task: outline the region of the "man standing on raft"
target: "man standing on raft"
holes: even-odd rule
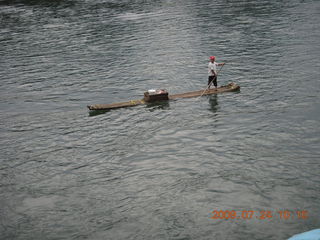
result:
[[[211,56],[210,59],[210,61],[208,65],[208,87],[209,89],[212,83],[215,87],[216,90],[217,88],[217,73],[216,66],[222,66],[226,63],[219,63],[215,62],[215,56]]]

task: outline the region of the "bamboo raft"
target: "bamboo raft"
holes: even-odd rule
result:
[[[107,110],[127,107],[131,107],[139,105],[146,104],[153,102],[166,101],[170,100],[174,100],[182,98],[188,98],[197,97],[215,94],[226,92],[229,92],[238,91],[241,87],[234,83],[230,83],[227,85],[218,87],[217,89],[213,89],[201,90],[178,94],[170,95],[169,96],[167,92],[163,98],[164,94],[162,94],[159,99],[159,97],[153,99],[153,98],[146,93],[144,99],[136,100],[131,100],[126,102],[122,102],[109,104],[101,104],[89,105],[87,106],[89,110],[97,111],[98,110]]]

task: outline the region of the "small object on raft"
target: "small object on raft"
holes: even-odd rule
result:
[[[144,93],[144,98],[139,100],[133,100],[125,102],[114,103],[110,104],[101,104],[89,105],[87,106],[89,110],[95,110],[93,111],[102,110],[107,110],[121,108],[126,107],[130,107],[155,102],[173,100],[181,98],[185,98],[198,97],[208,95],[216,94],[225,92],[229,92],[238,91],[241,87],[234,83],[230,83],[227,85],[218,87],[217,89],[213,89],[201,90],[190,92],[179,94],[169,95],[167,91],[163,89],[156,89],[158,90],[151,89]]]
[[[148,90],[148,91],[144,93],[144,99],[142,99],[146,102],[153,102],[160,101],[169,100],[168,94],[167,90],[163,89],[158,89],[156,90]]]

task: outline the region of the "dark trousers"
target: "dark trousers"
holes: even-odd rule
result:
[[[211,83],[211,81],[216,88],[217,86],[217,76],[209,76],[208,79],[208,87]]]

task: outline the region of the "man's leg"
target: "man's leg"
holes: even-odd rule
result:
[[[217,90],[217,76],[213,76],[213,81],[212,79],[213,83],[213,84]]]
[[[213,76],[209,76],[208,79],[208,87],[212,84]]]

